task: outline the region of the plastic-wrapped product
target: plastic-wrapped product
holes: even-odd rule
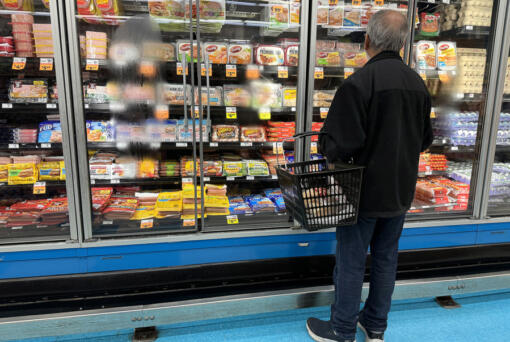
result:
[[[37,168],[35,163],[12,163],[14,164],[9,164],[8,169],[8,185],[25,184],[31,184],[35,183],[38,179],[38,173]]]
[[[103,211],[103,217],[108,220],[125,220],[130,219],[134,215],[135,211],[138,206],[138,199],[135,197],[120,197],[112,196],[108,205]]]
[[[9,94],[9,98],[10,102],[19,103],[46,103],[48,100],[48,87],[47,80],[41,79],[13,79],[10,81]]]
[[[285,59],[285,53],[282,47],[278,46],[268,45],[258,45],[255,50],[255,63],[262,65],[271,65],[275,66],[284,65]]]
[[[271,107],[272,108],[280,108],[282,104],[282,88],[281,84],[277,84],[269,82],[259,81],[253,81],[251,84],[252,102],[252,106],[255,108]]]
[[[87,136],[87,140],[90,142],[109,142],[114,141],[115,132],[114,127],[110,121],[94,121],[86,120]]]
[[[191,61],[191,45],[189,41],[190,40],[178,40],[177,43],[177,60],[182,62],[182,54],[185,54],[186,59],[187,63]],[[198,58],[198,46],[197,41],[193,42],[193,62],[197,62]],[[201,46],[200,56],[202,61],[203,61],[203,47]]]
[[[144,42],[143,45],[143,57],[153,59],[155,60],[168,62],[176,60],[176,52],[175,45],[171,43]]]
[[[285,62],[284,64],[288,66],[298,66],[299,56],[299,46],[297,45],[291,45],[285,48]]]
[[[207,195],[214,196],[226,196],[227,188],[228,187],[224,184],[217,184],[219,185],[213,184],[206,184],[205,187],[205,191]]]
[[[252,210],[252,211],[257,212],[271,212],[275,211],[275,204],[269,198],[259,195],[255,195],[247,198],[248,203]]]
[[[165,102],[171,105],[184,105],[185,97],[187,104],[191,104],[191,86],[186,85],[186,95],[184,91],[184,86],[181,84],[172,84],[166,83],[161,85],[161,89],[162,95]]]
[[[440,27],[440,16],[441,16],[439,12],[431,13],[422,12],[420,15],[420,35],[425,36],[433,36],[435,37],[439,35]]]
[[[147,157],[145,157],[141,160],[138,160],[137,173],[137,178],[158,178],[159,176],[159,161],[155,159]]]
[[[32,0],[1,0],[1,3],[6,10],[25,11],[33,11],[34,9]]]
[[[330,107],[332,101],[336,93],[336,90],[314,90],[313,95],[313,106],[316,107]]]
[[[91,24],[97,24],[102,23],[100,19],[95,17],[99,14],[95,6],[94,0],[76,0],[77,6],[76,5],[77,9],[79,15],[83,16],[83,20]]]
[[[229,177],[227,176],[236,177],[244,176],[247,174],[245,166],[245,163],[242,161],[224,161],[223,164],[223,175]]]
[[[115,18],[121,14],[120,11],[119,4],[118,0],[94,0],[97,9],[99,13],[104,18],[104,22],[110,25],[117,25],[121,22]]]
[[[39,179],[45,181],[55,181],[60,180],[60,162],[56,161],[53,161],[49,162],[42,162],[38,165],[39,173]]]
[[[344,9],[343,26],[348,27],[360,27],[361,23],[361,9],[360,7],[350,6],[345,6]]]
[[[108,103],[110,100],[107,87],[106,85],[98,85],[94,82],[88,82],[83,86],[84,90],[84,99],[85,103],[94,104],[99,104]]]
[[[209,105],[214,106],[219,106],[223,105],[223,101],[222,97],[223,93],[223,89],[220,85],[215,87],[210,87],[208,93],[208,89],[205,87],[201,87],[201,92],[202,96],[201,97],[202,105],[205,106],[207,105],[208,94],[209,92]],[[198,88],[195,88],[195,104],[199,104],[198,93]]]
[[[34,19],[32,15],[28,14],[12,14],[11,17],[12,33],[14,38],[14,42],[16,50],[16,56],[21,57],[33,57],[34,55],[33,37],[32,36]]]
[[[317,15],[317,24],[320,25],[328,25],[329,21],[329,1],[327,0],[318,0]]]
[[[336,48],[336,41],[332,40],[317,40],[316,45],[316,50],[319,51],[334,51]]]
[[[329,8],[329,14],[328,27],[332,27],[333,28],[338,27],[342,27],[344,23],[344,6],[333,6]]]
[[[160,161],[160,169],[159,173],[160,177],[171,177],[180,176],[180,166],[178,162],[176,161]]]
[[[203,174],[206,176],[222,176],[223,174],[223,164],[221,160],[204,160],[201,164],[201,166],[203,170]]]
[[[92,201],[92,207],[93,211],[102,211],[107,205],[113,192],[113,188],[109,187],[105,187],[97,188],[97,187],[91,189]]]
[[[287,4],[270,4],[265,7],[266,11],[266,18],[268,18],[269,23],[268,30],[284,30],[288,28],[290,20],[289,5]]]
[[[104,32],[86,31],[86,58],[91,59],[107,59],[107,34]]]
[[[439,70],[455,70],[457,66],[456,42],[439,41],[437,45],[437,62]]]
[[[253,126],[241,126],[241,141],[244,142],[262,142],[266,141],[266,132],[263,126],[259,126],[255,125]]]
[[[342,53],[339,51],[318,51],[316,54],[316,65],[321,66],[340,66],[342,63]]]
[[[282,105],[285,107],[295,107],[296,105],[297,92],[296,87],[284,87],[282,92],[283,94],[283,101]]]
[[[53,57],[54,53],[53,45],[51,28],[51,24],[33,24],[33,29],[35,48],[37,58],[38,57]]]
[[[247,170],[247,174],[251,176],[269,176],[269,170],[266,162],[262,160],[246,160],[245,162]]]
[[[111,179],[132,179],[136,178],[137,172],[137,163],[136,159],[127,157],[120,157],[115,160],[115,163],[112,164],[111,173]]]
[[[227,43],[213,42],[208,42],[203,44],[204,54],[204,59],[208,57],[209,62],[215,64],[227,64],[228,58],[227,47]]]
[[[251,64],[253,60],[252,56],[253,52],[253,44],[230,44],[228,47],[228,63],[233,64]]]
[[[436,55],[436,43],[432,41],[419,41],[416,46],[416,62],[418,69],[425,70],[432,70],[436,69],[437,64]]]
[[[241,85],[223,85],[223,94],[225,106],[249,107],[251,103],[251,94],[247,88]]]
[[[234,142],[239,141],[239,126],[237,125],[213,125],[212,128],[212,141],[225,142]]]

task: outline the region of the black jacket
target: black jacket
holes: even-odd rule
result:
[[[386,51],[375,56],[361,69],[348,78],[337,91],[322,129],[325,134],[320,136],[320,149],[330,162],[353,160],[356,165],[365,166],[360,203],[360,214],[370,217],[391,217],[403,214],[410,208],[414,195],[418,170],[419,154],[431,145],[433,137],[430,121],[431,101],[425,84],[418,74],[406,65],[397,53]]]

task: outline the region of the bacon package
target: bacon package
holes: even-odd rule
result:
[[[236,125],[216,125],[212,126],[212,141],[219,142],[234,142],[239,141],[239,127]]]
[[[215,64],[227,64],[228,58],[227,47],[226,43],[208,42],[204,44],[204,58],[208,58],[209,62]]]
[[[266,132],[264,127],[259,125],[256,125],[252,126],[241,126],[241,142],[265,142],[266,140]]]
[[[253,61],[253,44],[230,44],[228,47],[228,64],[251,64]]]
[[[11,19],[12,31],[14,39],[14,43],[16,52],[16,56],[21,57],[34,57],[33,34],[33,27],[34,19],[32,15],[28,14],[12,14]]]
[[[268,45],[258,45],[255,50],[255,63],[262,65],[270,65],[275,66],[284,65],[285,61],[285,53],[282,47],[278,46]]]

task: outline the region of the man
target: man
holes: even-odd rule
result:
[[[365,341],[383,341],[396,277],[398,249],[398,243],[403,227],[405,215],[413,200],[418,170],[419,154],[430,146],[433,139],[430,121],[431,100],[425,85],[419,75],[408,67],[402,60],[399,53],[405,42],[408,30],[407,19],[397,11],[384,10],[376,13],[369,22],[365,42],[365,49],[370,59],[364,67],[348,78],[336,93],[323,128],[320,143],[321,150],[330,162],[352,160],[354,164],[364,166],[358,221],[356,225],[337,228],[336,266],[334,271],[335,301],[331,308],[331,320],[326,322],[311,317],[307,322],[307,328],[311,337],[317,341],[354,341],[357,324],[365,334]],[[367,251],[370,246],[372,261],[369,295],[363,310],[359,312]]]

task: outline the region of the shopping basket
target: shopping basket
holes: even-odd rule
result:
[[[362,179],[363,167],[355,166],[350,164],[328,163],[326,159],[321,159],[302,162],[288,163],[280,165],[278,159],[276,171],[287,211],[291,217],[299,223],[305,230],[312,231],[333,227],[351,225],[357,222]],[[295,139],[321,134],[317,132],[306,132],[294,135]]]

